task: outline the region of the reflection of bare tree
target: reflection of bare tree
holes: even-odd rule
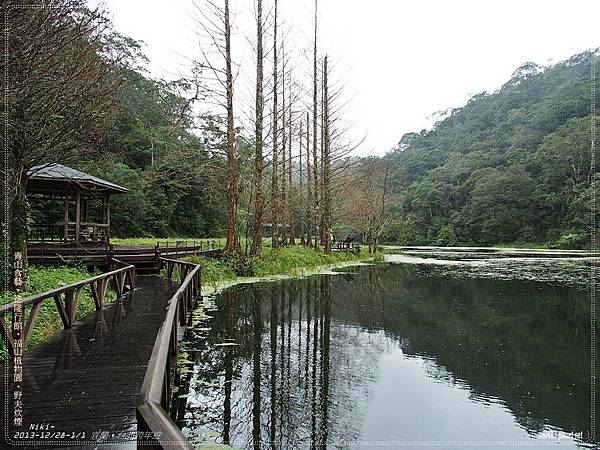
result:
[[[253,428],[252,432],[253,442],[253,448],[256,450],[261,450],[261,359],[262,329],[261,307],[262,297],[260,290],[256,289],[252,290],[253,298],[253,345],[253,386],[252,384],[253,400],[252,418]]]
[[[270,405],[271,412],[270,421],[270,443],[272,448],[275,448],[276,418],[276,404],[275,400],[276,394],[276,382],[275,378],[276,374],[276,362],[277,322],[276,295],[277,291],[275,285],[271,289],[271,306],[270,335],[271,361],[270,384],[271,388]]]
[[[330,338],[331,316],[331,275],[326,275],[321,278],[321,289],[323,300],[323,338],[321,366],[321,386],[322,390],[321,399],[321,417],[320,440],[320,447],[325,448],[327,443],[328,431],[329,395],[330,373]]]
[[[233,374],[233,353],[230,349],[226,349],[224,362],[225,368],[225,382],[224,389],[225,393],[223,407],[224,411],[223,416],[223,442],[228,445],[230,441],[231,409],[231,397]],[[226,344],[235,342],[234,328],[235,316],[235,298],[237,293],[233,290],[228,290],[225,295],[227,314],[227,340]]]
[[[316,422],[317,412],[316,408],[317,400],[316,396],[317,352],[317,344],[319,333],[319,326],[318,328],[319,321],[318,304],[320,303],[320,299],[318,295],[315,295],[315,301],[313,306],[314,310],[313,333],[312,365],[311,388],[311,422],[310,436],[311,448],[315,448],[316,444]],[[315,284],[315,293],[316,291],[316,280],[312,279]]]
[[[222,296],[223,307],[218,310],[205,342],[197,343],[199,348],[188,400],[187,424],[210,440],[244,448],[293,448],[304,447],[323,448],[339,441],[357,438],[359,433],[361,406],[368,396],[369,385],[374,378],[378,359],[386,339],[384,334],[364,334],[357,328],[332,320],[332,302],[343,303],[341,299],[333,300],[332,276],[325,276],[268,285],[239,286]],[[234,341],[236,346],[220,346]]]

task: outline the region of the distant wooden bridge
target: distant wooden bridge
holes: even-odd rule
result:
[[[21,330],[12,323],[15,309],[14,303],[0,307],[0,331],[12,359],[0,368],[5,382],[0,384],[0,397],[5,400],[0,416],[3,432],[0,441],[21,448],[41,449],[54,448],[108,448],[112,449],[163,448],[193,449],[191,445],[170,417],[173,387],[175,383],[177,349],[191,318],[191,312],[201,294],[201,266],[160,256],[159,266],[166,266],[167,278],[156,276],[136,276],[134,266],[113,259],[112,263],[119,267],[103,274],[22,300],[24,325]],[[32,349],[24,350],[42,305],[54,302],[64,326],[63,330]],[[97,310],[80,321],[74,320],[82,289],[90,286]],[[106,307],[104,300],[110,282],[120,297]],[[22,364],[22,382],[15,382],[13,375],[17,357]],[[15,411],[22,406],[22,426],[14,426]],[[173,272],[178,272],[182,282],[172,281]]]
[[[77,261],[87,266],[102,267],[108,267],[111,260],[116,259],[128,264],[134,265],[138,274],[149,274],[158,273],[161,257],[168,258],[179,258],[192,255],[200,255],[215,258],[221,256],[222,252],[216,240],[210,241],[177,241],[158,243],[153,247],[148,246],[144,247],[119,245],[96,242],[85,243],[81,242],[69,242],[65,243],[49,242],[28,242],[28,260],[30,264],[50,266],[63,264],[68,261]]]

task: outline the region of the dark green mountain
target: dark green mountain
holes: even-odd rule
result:
[[[393,215],[397,219],[387,232],[386,240],[403,244],[435,244],[446,245],[469,244],[484,245],[508,243],[543,243],[561,247],[585,247],[590,241],[591,153],[591,63],[593,57],[599,67],[600,52],[596,50],[576,55],[567,60],[548,67],[527,63],[518,68],[510,79],[497,92],[476,94],[463,107],[455,109],[431,130],[405,134],[395,149],[385,157],[392,166]]]

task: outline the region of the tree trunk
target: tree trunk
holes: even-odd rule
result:
[[[319,199],[318,186],[317,135],[317,38],[318,0],[315,0],[314,23],[314,36],[313,59],[313,139],[313,166],[314,210],[314,215],[315,245],[315,249],[318,250],[319,245],[317,228],[318,224]]]
[[[287,180],[286,158],[287,152],[286,145],[287,147],[286,124],[286,105],[285,60],[285,54],[282,43],[282,125],[282,159],[281,182],[281,189],[282,227],[281,234],[282,244],[286,246],[287,240],[288,212],[288,205],[286,200]]]
[[[263,234],[262,229],[263,208],[262,189],[263,155],[263,111],[264,107],[263,90],[263,47],[262,0],[257,0],[257,72],[256,76],[255,123],[255,159],[254,170],[255,174],[254,181],[254,214],[253,233],[252,256],[256,258],[260,255],[262,247],[262,238]]]
[[[237,233],[237,178],[234,127],[233,92],[233,81],[231,55],[231,31],[229,19],[229,0],[225,0],[224,18],[225,34],[226,79],[227,139],[227,163],[228,167],[227,202],[227,233],[226,252],[234,252],[239,254],[240,250],[239,245],[239,237]]]
[[[321,85],[321,148],[320,171],[320,177],[319,184],[321,203],[319,222],[319,238],[322,246],[326,246],[327,235],[329,234],[329,230],[325,224],[325,181],[324,170],[326,146],[325,137],[326,120],[325,113],[325,105],[326,101],[325,96],[325,62],[323,61]]]
[[[277,0],[275,0],[274,9],[274,28],[273,51],[273,84],[274,88],[273,97],[273,141],[272,164],[271,193],[271,232],[272,246],[275,250],[279,248],[278,231],[278,184],[277,169],[278,161],[278,70],[277,47],[277,30],[278,4]]]
[[[325,239],[325,254],[331,254],[331,238],[330,234],[331,226],[331,178],[330,174],[331,168],[330,139],[331,141],[330,130],[329,105],[328,86],[328,76],[327,57],[326,55],[324,60],[323,83],[323,101],[324,105],[323,110],[323,122],[324,126],[323,133],[323,173],[322,177],[323,193],[323,220]]]
[[[293,193],[292,178],[292,112],[291,77],[290,77],[288,90],[289,94],[289,107],[288,130],[288,153],[289,151],[288,165],[288,220],[290,228],[289,235],[289,241],[290,245],[295,245],[295,213]]]
[[[306,133],[306,161],[307,183],[307,196],[306,209],[307,231],[307,246],[312,246],[312,219],[311,208],[313,205],[312,173],[311,164],[310,137],[310,115],[308,111],[306,114],[306,122],[307,126]]]
[[[299,177],[298,192],[299,208],[300,234],[300,242],[302,246],[306,245],[305,234],[305,219],[303,185],[303,163],[302,158],[303,152],[303,148],[302,144],[303,140],[303,131],[302,127],[303,123],[303,119],[302,116],[300,121],[299,138]]]

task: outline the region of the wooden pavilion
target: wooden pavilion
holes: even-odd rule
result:
[[[63,216],[62,223],[30,223],[28,242],[41,243],[47,242],[54,243],[96,244],[108,245],[110,241],[110,198],[112,194],[124,193],[129,190],[113,183],[60,164],[47,164],[34,167],[28,172],[27,194],[29,198],[40,198],[44,200],[62,200],[63,206]],[[96,220],[90,220],[90,208],[95,206]]]

